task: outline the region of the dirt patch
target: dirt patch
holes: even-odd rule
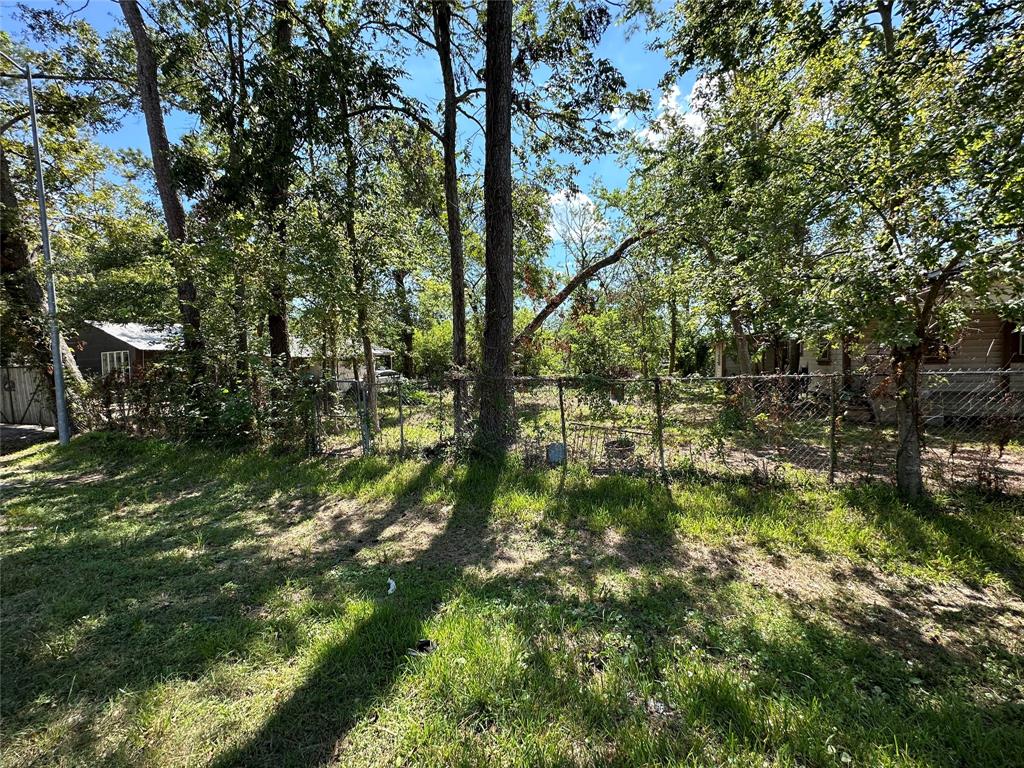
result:
[[[451,505],[395,505],[379,502],[340,500],[321,504],[315,512],[289,528],[275,533],[270,531],[266,541],[272,557],[279,559],[329,556],[342,560],[350,559],[365,565],[388,565],[451,566],[469,570],[483,577],[514,573],[544,561],[549,556],[550,544],[518,526],[464,523],[454,519]],[[300,517],[292,507],[288,512],[291,520]]]

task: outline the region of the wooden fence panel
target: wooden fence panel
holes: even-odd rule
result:
[[[37,369],[22,367],[6,367],[0,373],[0,421],[11,424],[25,424],[45,426],[55,426],[55,420],[47,384],[45,379]]]

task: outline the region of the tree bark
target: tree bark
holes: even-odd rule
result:
[[[799,373],[800,351],[800,341],[796,338],[790,338],[787,343],[787,374],[794,375]]]
[[[485,449],[504,449],[514,435],[514,410],[510,378],[513,325],[513,239],[511,153],[511,105],[512,79],[511,56],[513,5],[512,1],[488,0],[485,27],[485,82],[486,104],[485,131],[484,210],[486,230],[485,277],[485,308],[482,367],[479,385],[480,415],[478,441]]]
[[[369,322],[368,266],[359,247],[355,226],[356,187],[357,183],[357,162],[350,124],[348,93],[342,89],[340,103],[343,152],[345,156],[345,173],[346,183],[344,213],[344,225],[353,265],[353,277],[357,305],[356,310],[357,330],[362,346],[365,371],[364,382],[366,386],[366,408],[370,429],[375,433],[380,432],[376,368]]]
[[[919,498],[924,493],[921,458],[922,444],[920,394],[920,366],[923,355],[923,344],[907,349],[895,349],[893,355],[893,369],[896,386],[896,405],[898,436],[896,459],[896,480],[898,489],[906,498],[913,499]]]
[[[734,306],[729,311],[729,317],[733,334],[735,339],[737,354],[737,361],[741,375],[748,376],[752,373],[752,368],[748,340],[738,308]]]
[[[55,412],[55,391],[49,333],[46,318],[48,313],[43,289],[37,278],[34,260],[21,227],[17,199],[6,154],[0,145],[0,274],[4,292],[3,323],[3,350],[5,363],[12,350],[16,350],[42,372],[48,385],[49,396]],[[71,432],[80,429],[86,420],[84,397],[86,385],[75,360],[61,334],[59,338],[64,371],[66,398]]]
[[[669,298],[670,331],[668,375],[670,377],[675,374],[678,343],[679,330],[678,315],[678,308],[675,295],[673,289]]]
[[[275,109],[274,128],[269,158],[270,166],[266,191],[266,212],[273,225],[277,242],[277,261],[269,285],[270,306],[268,313],[268,325],[270,352],[273,363],[280,369],[287,370],[290,362],[290,350],[288,320],[288,302],[285,283],[286,263],[287,226],[284,214],[292,175],[294,139],[290,110]],[[284,99],[292,85],[289,80],[287,59],[290,54],[293,33],[291,0],[274,0],[275,14],[272,53],[274,59],[276,86],[281,91],[275,98]]]
[[[157,80],[156,58],[136,0],[120,0],[120,5],[133,39],[137,57],[137,74],[141,106],[145,118],[157,188],[167,227],[169,240],[173,243],[184,243],[187,236],[185,214],[171,166],[170,149],[167,137]],[[202,365],[200,357],[203,347],[200,310],[197,305],[197,290],[180,255],[176,253],[171,261],[176,272],[178,305],[183,327],[183,341],[185,349],[192,357],[193,370],[197,371]]]
[[[397,269],[393,271],[399,319],[401,326],[402,358],[401,373],[406,378],[413,378],[414,374],[413,345],[413,325],[412,308],[405,282],[408,275],[407,270]]]
[[[236,336],[235,345],[235,363],[237,384],[247,379],[250,371],[249,360],[249,339],[248,326],[245,314],[245,307],[247,290],[244,277],[236,266],[233,273],[234,293],[232,304],[232,310]]]
[[[447,229],[450,251],[450,274],[453,318],[452,367],[457,376],[463,373],[467,363],[464,252],[456,159],[457,153],[457,111],[456,90],[451,51],[451,7],[448,0],[435,0],[432,5],[435,41],[441,69],[444,92],[444,103],[442,141]],[[458,436],[463,431],[465,412],[465,383],[457,379],[454,386],[454,407],[455,431]]]
[[[638,234],[625,238],[612,253],[602,259],[596,261],[576,273],[558,293],[554,295],[528,324],[516,337],[513,343],[513,348],[517,348],[531,339],[550,315],[554,313],[571,295],[578,288],[588,282],[603,269],[620,261],[634,245],[651,234],[653,230],[646,230]]]

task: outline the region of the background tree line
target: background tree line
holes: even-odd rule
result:
[[[182,325],[184,354],[176,375],[224,432],[248,431],[296,385],[289,359],[298,340],[327,365],[355,356],[361,379],[375,380],[374,343],[397,348],[404,375],[471,375],[479,380],[475,404],[456,386],[456,418],[476,417],[482,443],[500,446],[510,435],[508,375],[549,372],[617,376],[708,372],[714,342],[732,343],[741,370],[749,372],[760,340],[855,346],[869,327],[873,342],[887,344],[900,395],[901,486],[920,492],[918,372],[930,339],[954,335],[976,310],[996,300],[1006,317],[1022,314],[1021,213],[1024,208],[1024,57],[1021,13],[1009,4],[962,2],[729,3],[683,0],[673,5],[535,0],[501,3],[286,0],[121,0],[124,25],[101,36],[66,6],[21,8],[33,50],[3,44],[54,76],[40,90],[65,329],[86,318]],[[4,352],[46,361],[32,248],[31,171],[19,81],[3,80]],[[653,108],[650,93],[633,91],[597,45],[613,22],[640,26],[669,62],[665,90],[687,71],[701,72],[691,114]],[[587,157],[615,151],[635,170],[626,188],[579,191],[577,170]],[[146,116],[148,152],[111,152],[96,137],[139,111]],[[425,58],[437,62],[437,93],[411,95],[405,70]],[[168,115],[188,115],[193,127],[171,142],[164,124]]]

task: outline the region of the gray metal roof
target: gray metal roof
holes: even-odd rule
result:
[[[181,325],[175,325],[164,327],[157,327],[136,323],[115,323],[92,321],[86,321],[86,324],[124,342],[137,350],[152,351],[163,351],[172,348],[181,337]]]
[[[305,359],[314,358],[316,354],[310,346],[293,336],[290,339],[290,355],[294,358]],[[358,350],[357,354],[361,356],[362,345],[351,342],[340,345],[339,352],[341,359],[349,359],[352,355],[353,350]],[[373,352],[374,356],[386,356],[395,354],[393,350],[381,346],[373,345]]]

